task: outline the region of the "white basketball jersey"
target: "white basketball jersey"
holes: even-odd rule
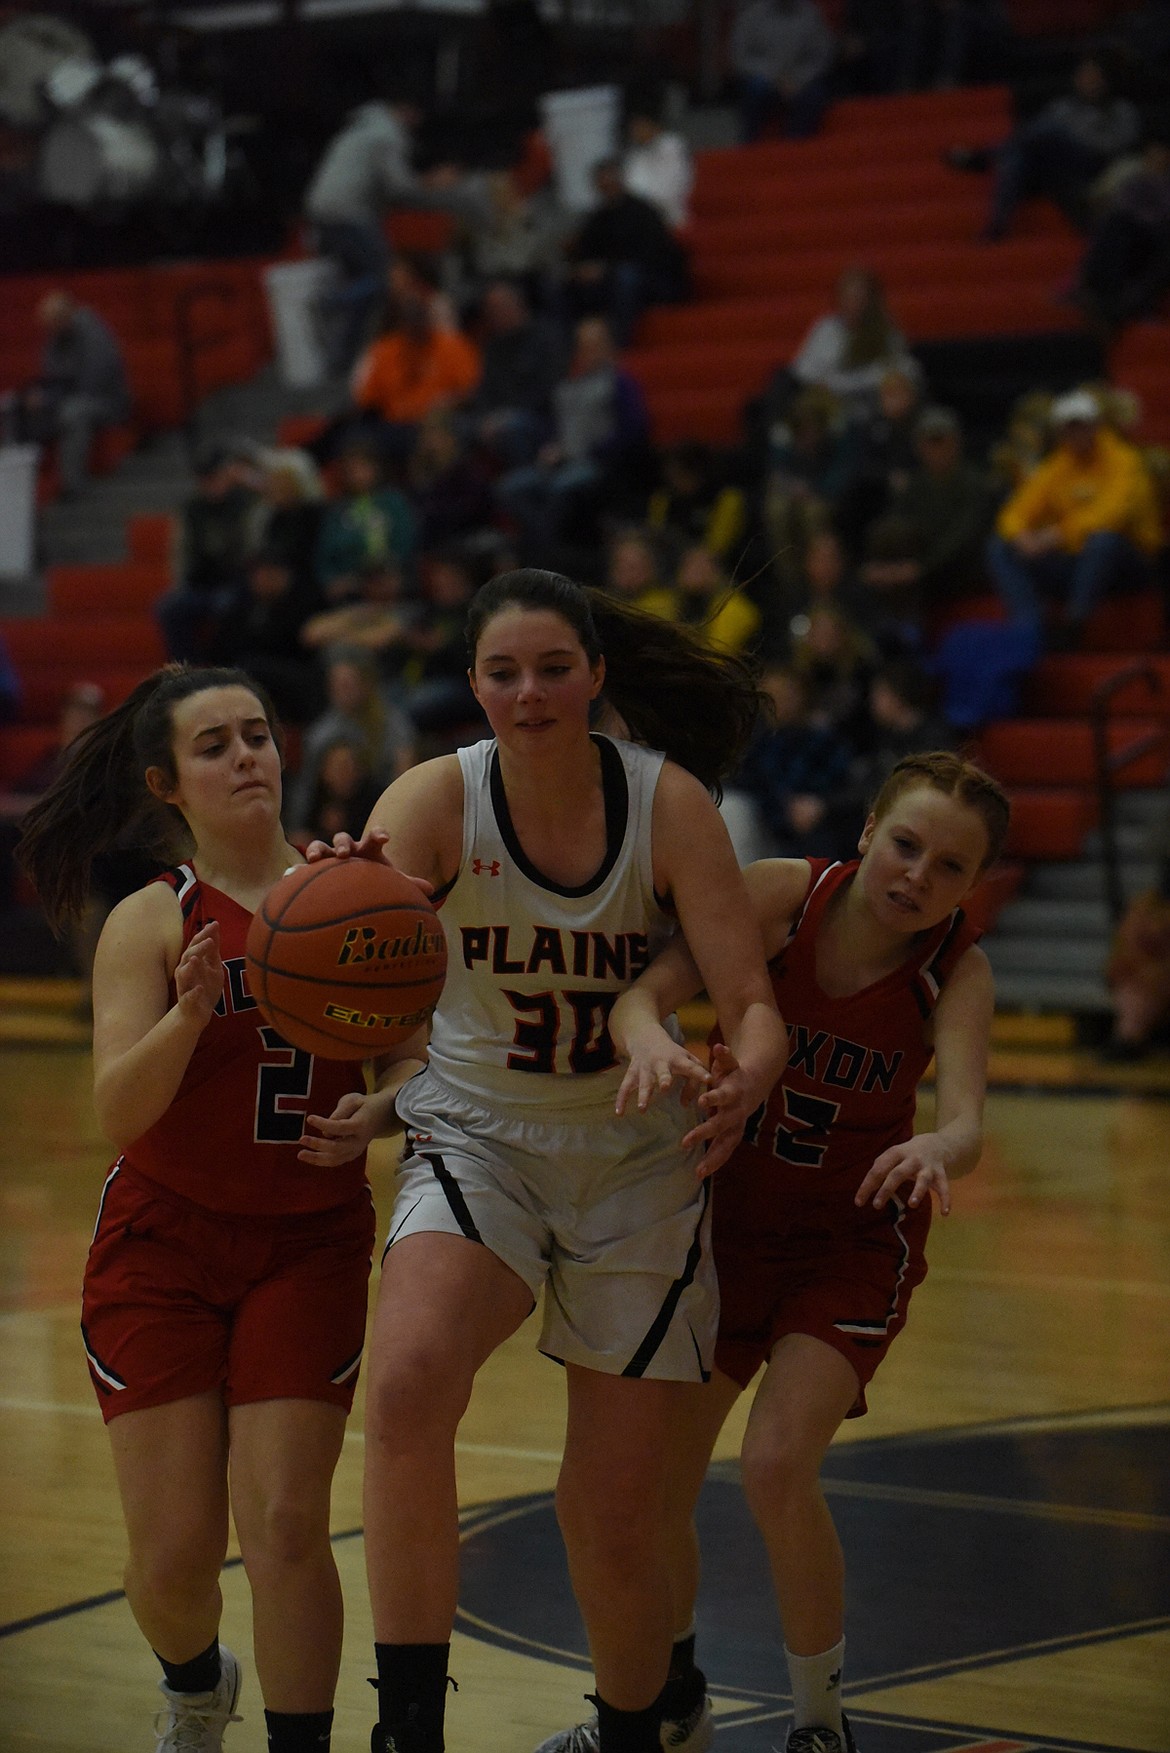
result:
[[[496,1108],[532,1110],[579,1119],[587,1111],[611,1110],[623,1074],[608,1029],[608,1015],[619,993],[637,977],[675,929],[654,893],[651,848],[652,805],[663,756],[644,747],[599,736],[608,841],[600,868],[584,885],[568,888],[543,876],[526,858],[511,823],[494,739],[458,751],[465,784],[461,867],[447,892],[436,897],[448,942],[448,973],[432,1027],[430,1061],[446,1082]]]

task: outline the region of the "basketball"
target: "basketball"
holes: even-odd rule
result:
[[[446,941],[436,912],[415,884],[389,865],[363,858],[329,859],[291,869],[271,888],[254,915],[245,941],[248,988],[263,1014],[289,1044],[327,1058],[356,1060],[374,1055],[403,1041],[426,1022],[443,986],[447,962]]]

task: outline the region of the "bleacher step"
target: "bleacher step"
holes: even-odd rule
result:
[[[996,937],[1072,937],[1101,939],[1108,935],[1111,925],[1108,910],[1102,899],[1066,900],[1025,897],[1011,901],[998,915],[995,924]]]
[[[1109,994],[1103,980],[1076,975],[1010,973],[996,977],[996,997],[998,1006],[1028,1011],[1081,1014],[1108,1011],[1111,1007]]]
[[[1107,954],[1108,938],[1077,939],[1056,937],[1030,938],[998,934],[983,943],[996,978],[1001,975],[1035,974],[1099,979]]]
[[[1028,876],[1028,898],[1040,900],[1104,902],[1106,890],[1103,872],[1099,861],[1070,861],[1061,863],[1039,864]],[[1148,860],[1125,861],[1122,873],[1124,893],[1131,896],[1153,885],[1157,875],[1156,865]]]

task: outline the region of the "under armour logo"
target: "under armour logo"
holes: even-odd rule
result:
[[[492,877],[499,876],[501,869],[500,861],[496,860],[487,863],[478,857],[473,860],[471,868],[474,875],[486,874]]]

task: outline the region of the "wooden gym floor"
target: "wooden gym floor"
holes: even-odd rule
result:
[[[1170,1061],[1108,1071],[1072,1046],[1068,1029],[1000,1019],[985,1159],[931,1239],[931,1271],[907,1328],[871,1391],[871,1415],[846,1427],[824,1473],[850,1565],[847,1701],[860,1753],[980,1753],[1100,1749],[1170,1753],[1170,1132]],[[77,1337],[78,1286],[108,1152],[92,1121],[86,1027],[71,1014],[79,993],[10,984],[0,994],[0,1093],[8,1143],[0,1259],[0,1753],[124,1753],[150,1748],[157,1672],[119,1593],[123,1545],[110,1459]],[[459,1460],[467,1553],[447,1724],[450,1753],[526,1753],[552,1729],[578,1719],[590,1678],[550,1508],[564,1422],[561,1372],[535,1353],[532,1322],[485,1369],[462,1431]],[[734,1479],[739,1416],[724,1435],[701,1511],[707,1567],[699,1619],[699,1655],[711,1682],[720,1729],[716,1753],[764,1753],[783,1744],[787,1700],[779,1636],[758,1546]],[[372,1714],[370,1636],[360,1544],[361,1394],[336,1480],[333,1521],[349,1616],[334,1741],[335,1753],[365,1753]],[[248,1661],[248,1590],[237,1564],[225,1576],[225,1639]],[[226,1753],[263,1753],[263,1710],[250,1673]],[[390,1209],[394,1149],[378,1145],[370,1170],[381,1215]]]

